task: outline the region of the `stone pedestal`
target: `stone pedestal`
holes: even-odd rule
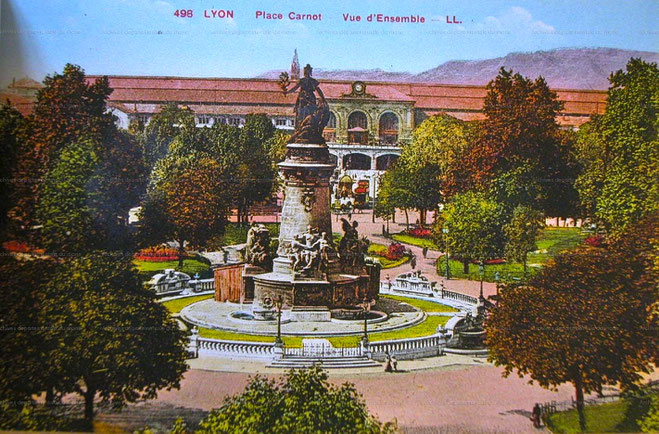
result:
[[[296,321],[330,321],[332,307],[358,304],[365,296],[376,297],[369,290],[372,277],[379,283],[379,276],[372,276],[372,270],[357,265],[349,270],[343,270],[332,241],[329,180],[335,166],[330,163],[328,150],[326,144],[304,144],[290,143],[285,161],[279,164],[284,180],[284,200],[280,227],[278,257],[274,259],[272,272],[252,276],[254,287],[254,302],[252,307],[255,318],[264,319],[275,300],[282,300],[283,308],[289,310],[289,319]]]
[[[287,159],[279,165],[284,178],[284,202],[282,208],[278,256],[286,256],[286,251],[295,235],[302,234],[310,227],[318,228],[319,233],[325,232],[331,236],[332,231],[331,226],[329,179],[335,167],[329,160],[329,153],[326,145],[306,144],[289,144]]]

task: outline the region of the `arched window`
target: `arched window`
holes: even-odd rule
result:
[[[355,111],[348,116],[348,143],[353,144],[368,145],[368,122],[366,114],[359,111]]]
[[[336,117],[333,112],[330,112],[329,120],[326,126],[323,131],[323,135],[324,139],[328,142],[336,142],[336,128],[337,122]]]
[[[386,154],[378,157],[377,156],[376,163],[376,168],[377,170],[381,170],[383,171],[388,169],[398,160],[399,156],[395,154]]]
[[[348,154],[343,157],[343,166],[345,170],[371,170],[371,158],[365,154],[357,153],[351,153],[353,154]]]
[[[393,145],[397,143],[398,133],[398,128],[399,124],[398,117],[394,113],[388,112],[383,114],[380,118],[379,123],[379,136],[381,144]]]

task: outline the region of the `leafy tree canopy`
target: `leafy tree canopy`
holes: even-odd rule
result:
[[[476,144],[466,153],[462,170],[468,180],[464,185],[482,191],[488,191],[493,188],[498,191],[499,199],[509,212],[519,205],[529,205],[555,215],[568,215],[573,213],[576,196],[572,188],[575,167],[570,151],[572,144],[570,135],[559,130],[556,118],[563,106],[554,92],[550,90],[542,76],[533,81],[509,70],[502,68],[496,78],[488,84],[484,107],[485,118]]]
[[[659,98],[659,70],[655,63],[647,63],[639,59],[630,59],[625,71],[620,70],[610,76],[611,86],[609,90],[606,112],[594,124],[589,138],[593,138],[595,148],[590,152],[580,152],[586,170],[580,179],[582,200],[589,204],[589,209],[595,208],[594,216],[614,234],[620,233],[636,221],[658,209],[659,205],[659,187],[656,181],[659,177],[659,151],[657,105]],[[593,189],[600,186],[598,195]]]
[[[2,155],[0,162],[0,176],[4,181],[0,183],[0,237],[4,238],[8,223],[8,213],[12,206],[13,201],[16,200],[14,193],[14,183],[9,182],[16,168],[17,160],[22,142],[18,130],[22,128],[25,121],[22,115],[15,108],[8,104],[2,104],[0,107],[0,155]]]
[[[99,144],[116,131],[113,115],[106,110],[106,100],[112,92],[107,77],[100,78],[91,83],[86,78],[83,70],[78,66],[67,63],[62,74],[56,73],[44,79],[44,86],[37,94],[33,112],[28,118],[19,134],[22,145],[13,177],[28,180],[37,180],[43,178],[50,169],[56,164],[61,150],[71,143],[78,141],[83,137]],[[16,192],[17,202],[11,212],[12,218],[16,220],[18,226],[27,229],[35,223],[35,211],[43,185],[38,182],[21,182]]]
[[[223,406],[209,414],[200,424],[200,432],[211,433],[246,433],[259,432],[282,433],[336,433],[351,432],[370,433],[395,432],[395,425],[389,423],[383,424],[369,414],[365,404],[353,385],[346,383],[340,386],[331,385],[327,380],[327,374],[317,366],[306,370],[291,370],[280,384],[257,375],[250,383],[242,394],[227,398]]]
[[[440,238],[447,247],[451,255],[461,259],[467,272],[469,260],[481,261],[500,257],[503,251],[504,239],[502,228],[502,209],[500,205],[489,199],[484,194],[471,191],[453,197],[445,206],[436,225],[436,236]]]
[[[574,384],[579,408],[583,411],[583,393],[601,390],[602,385],[621,383],[628,386],[641,379],[639,373],[648,372],[658,357],[657,318],[656,314],[658,273],[654,266],[657,255],[656,242],[659,238],[655,217],[653,227],[650,223],[635,233],[627,233],[627,242],[613,248],[584,248],[559,254],[544,268],[524,285],[512,285],[501,291],[499,300],[487,320],[487,343],[492,359],[497,365],[505,367],[504,376],[515,370],[521,375],[528,374],[543,387],[551,388],[565,382]],[[586,423],[581,410],[582,428]]]
[[[73,390],[85,397],[85,417],[90,421],[93,417],[93,405],[96,394],[117,404],[134,401],[140,398],[155,398],[158,389],[178,387],[183,372],[187,369],[184,345],[186,337],[164,307],[156,302],[154,293],[144,287],[132,265],[132,257],[114,256],[98,251],[65,262],[47,286],[48,303],[43,306],[42,314],[50,323],[51,330],[43,344],[50,349],[43,360],[60,368],[62,381],[54,386],[57,390]]]

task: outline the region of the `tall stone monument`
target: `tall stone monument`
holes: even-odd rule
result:
[[[372,299],[377,296],[377,286],[371,281],[379,278],[379,265],[364,263],[367,241],[359,239],[355,225],[344,220],[344,238],[337,249],[332,238],[329,179],[335,167],[330,161],[328,148],[321,134],[330,117],[329,108],[318,82],[311,77],[312,69],[308,64],[304,69],[304,76],[289,90],[289,78],[285,72],[280,77],[280,84],[284,93],[299,91],[295,107],[296,128],[287,145],[287,158],[279,165],[284,181],[284,198],[277,256],[273,261],[273,271],[253,276],[254,292],[253,314],[256,319],[270,317],[274,300],[283,300],[284,309],[289,309],[289,319],[301,321],[329,321],[331,308],[356,305],[365,298]]]

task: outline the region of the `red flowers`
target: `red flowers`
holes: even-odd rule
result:
[[[135,254],[135,259],[143,261],[152,262],[162,262],[178,260],[179,258],[179,252],[175,249],[162,246],[157,246],[155,247],[151,247],[141,250]]]
[[[432,235],[432,231],[428,228],[413,228],[408,231],[409,235],[416,237],[423,238],[430,238]]]

